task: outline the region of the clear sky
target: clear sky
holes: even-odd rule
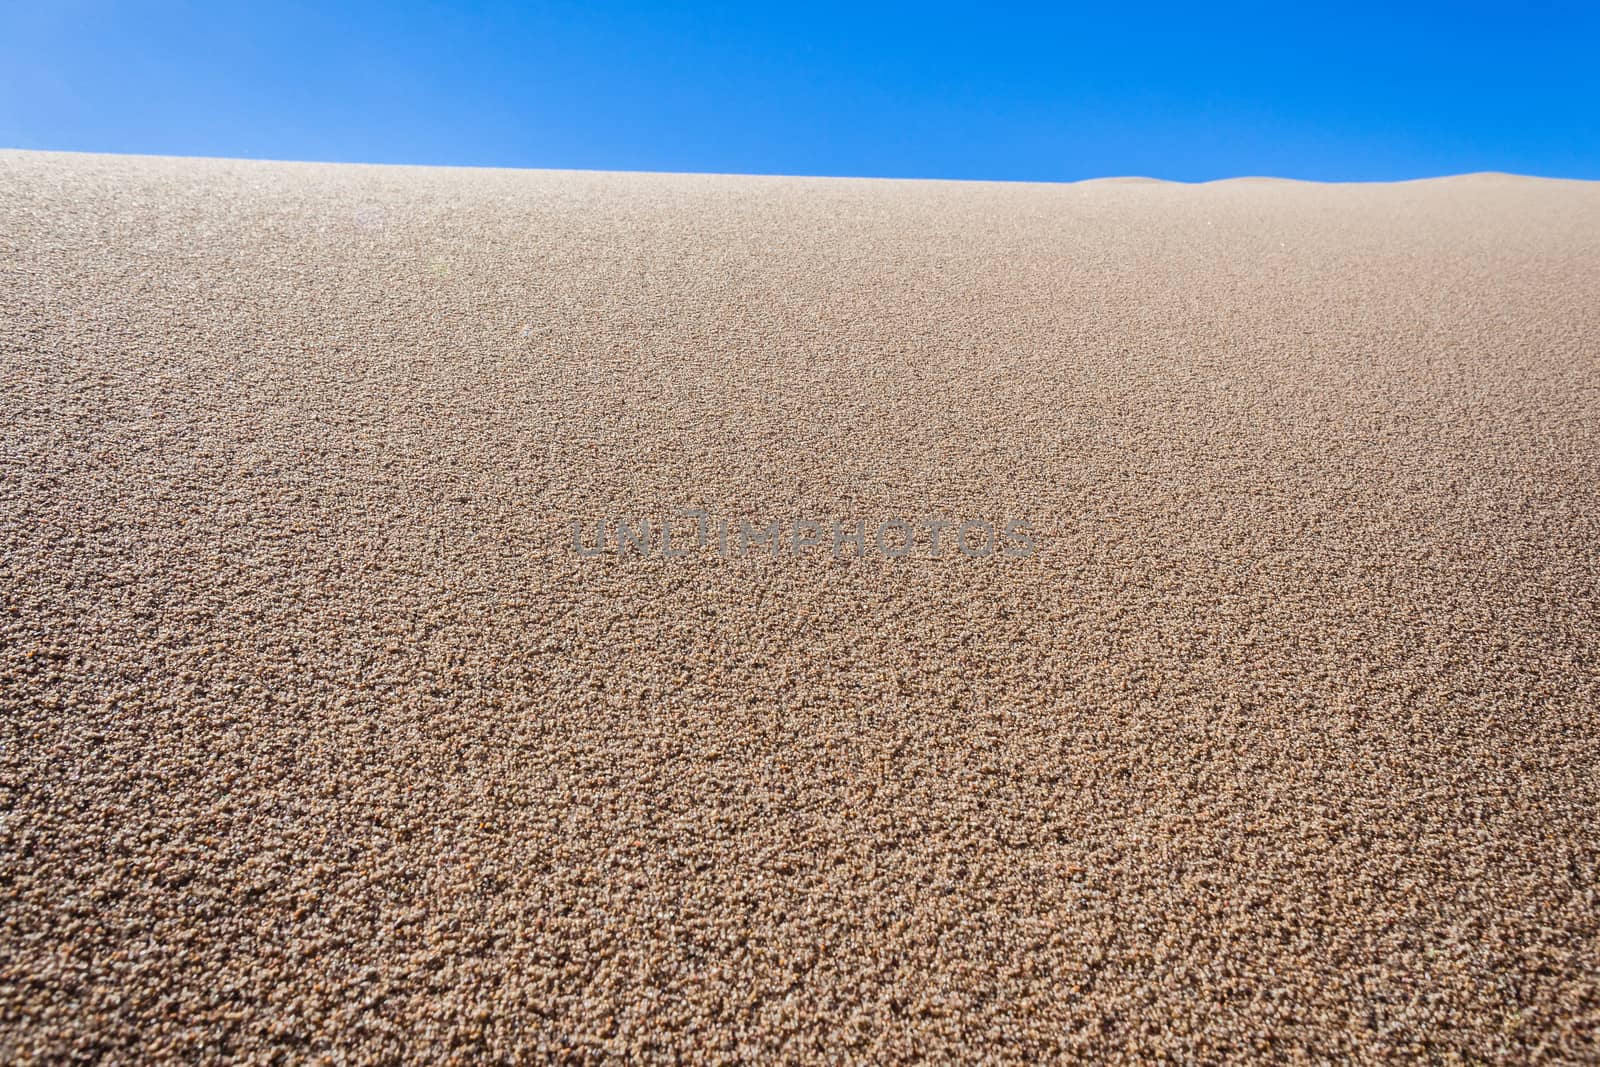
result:
[[[1329,4],[1098,3],[1084,7],[845,3],[406,3],[120,3],[107,0],[0,0],[0,147],[285,159],[599,169],[1048,180],[1137,174],[1188,181],[1255,174],[1330,180],[1398,179],[1485,170],[1600,179],[1600,3]]]

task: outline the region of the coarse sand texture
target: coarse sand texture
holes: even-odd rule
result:
[[[336,166],[0,152],[0,1061],[857,1062],[1600,1060],[1600,184],[1486,175],[1379,186],[1282,182],[993,184]],[[1031,530],[1034,552],[955,550],[959,523]],[[874,543],[883,523],[914,538],[903,556]],[[777,547],[741,536],[777,522]],[[653,530],[630,549],[619,519]],[[951,522],[936,553],[927,522]]]

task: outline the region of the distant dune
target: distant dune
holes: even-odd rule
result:
[[[1492,175],[1392,184],[947,183],[336,166],[0,152],[0,881],[0,1059],[477,1059],[1044,1062],[1053,1058],[1587,1061],[1600,1052],[1600,185]]]

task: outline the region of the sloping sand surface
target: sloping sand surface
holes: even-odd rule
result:
[[[0,164],[0,1058],[606,1058],[799,1061],[1303,1058],[1412,1056],[1594,1061],[1600,1003],[1600,185],[1491,176],[1387,185],[1092,183],[1056,186],[321,166],[8,153]],[[1033,555],[916,551],[718,551],[718,523],[925,521],[1028,523]],[[575,552],[570,524],[703,510],[714,535],[682,556]]]

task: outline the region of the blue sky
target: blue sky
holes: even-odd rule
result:
[[[1485,170],[1600,179],[1600,3],[1410,6],[1099,3],[1088,7],[979,5],[531,3],[525,4],[132,4],[75,0],[0,0],[0,147],[285,159],[599,169],[1038,180],[1140,175],[1191,181],[1243,175],[1378,181]]]

